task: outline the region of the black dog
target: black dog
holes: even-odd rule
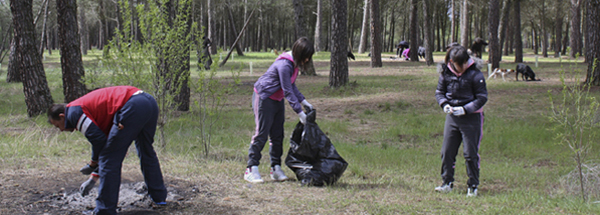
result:
[[[355,57],[352,52],[348,51],[347,56],[349,59],[355,60]]]
[[[526,81],[539,81],[539,79],[535,79],[535,74],[531,68],[527,65],[520,63],[516,65],[516,79],[518,82],[518,77],[519,73],[520,73],[523,80]]]
[[[477,37],[474,42],[471,46],[470,48],[473,53],[474,53],[476,57],[481,58],[482,58],[482,55],[483,49],[489,44],[483,40],[484,39]]]

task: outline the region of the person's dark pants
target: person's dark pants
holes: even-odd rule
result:
[[[134,139],[140,161],[141,168],[148,191],[150,196],[154,202],[163,202],[166,200],[167,192],[163,179],[158,158],[152,146],[154,139],[159,111],[155,99],[150,95],[146,93],[142,93],[137,95],[132,96],[129,100],[116,114],[114,118],[114,123],[110,131],[106,145],[102,150],[99,157],[99,173],[100,177],[99,192],[96,202],[96,207],[94,212],[98,214],[116,214],[121,180],[121,170],[122,164],[129,147]],[[120,131],[117,125],[120,123],[124,126]]]
[[[270,136],[270,150],[271,166],[281,165],[281,157],[283,153],[283,145],[282,147],[284,133],[285,111],[284,100],[278,101],[269,98],[262,100],[260,98],[255,92],[252,97],[252,105],[255,117],[256,129],[248,152],[249,159],[247,163],[248,167],[260,165],[261,152],[265,145],[265,144]]]
[[[478,151],[480,146],[483,128],[484,117],[484,113],[473,113],[461,116],[455,116],[451,114],[447,114],[444,129],[444,138],[441,153],[442,163],[441,172],[441,176],[444,181],[444,184],[454,181],[455,164],[457,155],[461,142],[464,142],[463,149],[467,172],[469,179],[466,183],[471,187],[475,187],[479,185],[480,156],[479,157]]]

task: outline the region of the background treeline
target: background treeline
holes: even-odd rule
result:
[[[264,51],[289,49],[295,38],[293,1],[271,0],[194,0],[192,6],[192,19],[207,31],[211,26],[213,47],[227,50],[238,36],[233,31],[232,24],[238,34],[251,10],[256,10],[241,40],[240,47],[245,51]],[[567,56],[567,49],[572,41],[583,41],[585,7],[572,8],[571,1],[557,0],[499,0],[500,17],[499,36],[504,56],[514,53],[514,33],[522,34],[523,48],[533,49],[535,54],[558,56],[558,52]],[[129,29],[136,39],[142,40],[134,5],[145,3],[149,0],[129,0],[131,8],[120,8],[115,0],[77,0],[81,48],[84,55],[87,50],[94,48],[102,49],[115,35],[116,29],[123,28]],[[434,41],[433,51],[440,51],[452,41],[460,41],[460,16],[463,0],[425,0],[430,4],[429,9]],[[379,0],[382,31],[383,52],[394,52],[395,44],[402,40],[410,41],[410,0]],[[42,47],[50,52],[59,49],[56,0],[33,0],[33,12],[38,41],[45,43]],[[478,37],[488,40],[488,16],[489,0],[468,0],[468,24],[466,29],[469,43]],[[357,50],[360,42],[364,8],[368,0],[348,0],[348,30],[349,46]],[[0,58],[5,57],[10,47],[11,14],[8,0],[0,0]],[[330,51],[330,25],[325,23],[331,23],[331,1],[321,1],[320,50]],[[317,1],[301,1],[304,9],[305,28],[309,37],[314,38],[317,16]],[[418,11],[418,44],[423,44],[424,32],[423,11]],[[121,14],[127,9],[133,13],[131,26],[122,26]],[[579,27],[572,28],[573,11],[578,11]],[[521,10],[520,21],[513,11],[516,1],[520,2]],[[575,51],[572,56],[582,53],[583,43],[579,43],[574,47],[570,47]],[[521,22],[521,29],[518,33],[514,28],[516,22]],[[451,18],[454,4],[454,24]],[[420,5],[417,10],[423,10]],[[209,12],[211,17],[209,25]],[[574,35],[573,29],[577,31]]]

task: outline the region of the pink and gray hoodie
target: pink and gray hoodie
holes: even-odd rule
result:
[[[293,110],[297,113],[302,112],[302,108],[301,103],[305,98],[302,93],[298,90],[295,84],[299,71],[298,68],[294,68],[294,60],[290,51],[280,55],[264,74],[258,79],[254,85],[254,90],[260,98],[262,100],[269,98],[280,102],[284,98],[286,98]]]

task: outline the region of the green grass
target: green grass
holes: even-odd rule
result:
[[[472,199],[466,199],[466,174],[462,152],[457,156],[456,189],[450,194],[433,193],[433,188],[441,183],[439,172],[441,163],[439,152],[441,146],[444,115],[435,102],[434,93],[438,75],[434,68],[418,63],[401,62],[396,66],[373,69],[367,66],[350,66],[350,85],[336,90],[328,88],[328,77],[299,77],[298,87],[318,110],[318,124],[332,141],[339,153],[350,165],[337,185],[324,188],[299,187],[296,183],[267,183],[250,187],[241,179],[254,126],[253,116],[250,107],[251,84],[240,84],[230,96],[222,118],[215,124],[209,156],[204,158],[204,146],[200,145],[200,120],[197,109],[172,117],[166,128],[167,147],[157,149],[166,176],[186,179],[209,186],[218,197],[212,202],[217,205],[233,205],[259,213],[352,214],[600,214],[600,205],[589,202],[582,202],[578,196],[560,186],[559,179],[575,168],[570,150],[556,141],[550,129],[548,89],[561,89],[556,79],[561,66],[555,58],[540,59],[540,67],[534,69],[542,82],[514,82],[514,76],[507,82],[497,79],[488,81],[489,100],[485,108],[485,119],[483,139],[481,147],[481,178],[480,197]],[[59,133],[47,123],[45,117],[27,118],[21,84],[8,84],[0,78],[0,94],[4,97],[0,102],[0,164],[2,169],[52,169],[61,164],[72,165],[73,171],[89,158],[89,144],[80,133]],[[46,57],[46,74],[55,101],[62,101],[62,87],[59,56],[54,54]],[[265,70],[277,56],[271,53],[251,53],[237,57],[227,64],[246,66],[253,61],[255,71]],[[286,138],[290,134],[298,119],[286,103]],[[262,176],[267,178],[268,150],[265,146],[261,167]],[[315,62],[325,63],[329,62],[329,53],[321,52],[315,55]],[[89,66],[99,55],[99,51],[93,51],[83,59]],[[242,83],[252,83],[259,77],[257,73],[242,77]],[[136,156],[127,156],[126,165],[138,165]],[[600,152],[597,147],[588,152],[593,159]],[[358,60],[368,61],[366,54],[357,54]],[[220,201],[226,197],[237,198],[235,202]],[[393,71],[388,75],[378,75],[380,70]],[[516,64],[503,62],[503,67],[512,68]],[[525,59],[531,66],[532,57],[528,54]],[[289,144],[284,141],[284,158]],[[571,68],[563,58],[563,68]],[[577,63],[576,68],[585,69],[585,65]],[[261,209],[251,206],[260,201]],[[286,174],[293,176],[292,172],[286,168]],[[441,53],[436,53],[436,58],[442,59]],[[508,57],[502,57],[506,61],[513,61]],[[355,75],[351,71],[363,71]],[[281,194],[272,198],[274,192]],[[223,75],[229,70],[224,67]]]

